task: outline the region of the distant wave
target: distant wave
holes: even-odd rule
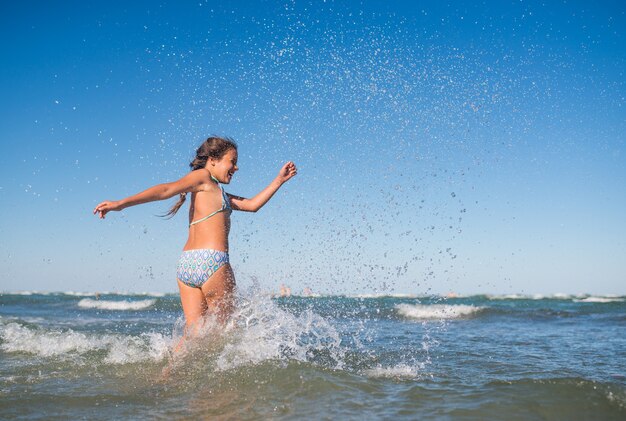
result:
[[[536,300],[553,299],[566,300],[571,299],[575,296],[569,294],[557,293],[552,295],[534,294],[512,294],[494,295],[488,294],[484,296],[490,300]]]
[[[398,304],[395,307],[400,315],[409,318],[422,320],[445,319],[456,319],[468,317],[476,314],[484,309],[484,307],[469,305],[451,305],[435,304],[431,305],[413,304]]]
[[[88,292],[72,291],[67,291],[63,292],[60,292],[56,294],[63,295],[74,296],[83,297],[90,296],[94,296],[97,294],[95,293]]]
[[[19,291],[3,292],[3,294],[8,295],[16,295],[27,296],[36,295],[53,296],[57,295],[80,296],[95,296],[97,293],[84,292],[68,291],[62,292],[40,291],[28,291]]]
[[[520,294],[507,294],[503,295],[486,295],[487,298],[491,300],[506,300],[525,299],[532,299],[531,297],[526,295]]]
[[[625,297],[621,296],[606,295],[598,296],[589,296],[586,294],[572,294],[557,293],[550,295],[534,294],[530,295],[518,294],[494,295],[485,295],[486,298],[490,300],[572,300],[575,302],[596,302],[600,303],[605,302],[617,302],[624,301]],[[468,298],[481,297],[479,296],[471,296]]]
[[[90,299],[86,298],[79,301],[78,306],[82,308],[123,311],[128,310],[143,310],[153,305],[157,300],[151,299],[136,301],[120,301],[98,300]]]
[[[152,292],[147,291],[141,292],[113,291],[83,292],[84,291],[31,291],[25,290],[23,291],[0,291],[0,295],[6,295],[29,296],[33,295],[56,296],[88,297],[111,295],[116,296],[140,296],[163,297],[174,294],[176,293]]]
[[[591,296],[581,299],[576,299],[573,301],[577,302],[598,303],[624,302],[624,298],[616,297],[605,297]]]
[[[25,296],[29,296],[35,294],[37,294],[37,292],[29,291],[17,291],[13,292],[2,292],[2,295],[12,295]]]
[[[118,291],[112,292],[99,292],[95,294],[89,294],[92,295],[100,295],[100,296],[104,295],[127,296],[142,296],[161,297],[165,297],[169,293],[159,292],[150,292],[148,291],[140,292]]]
[[[412,294],[400,293],[382,293],[378,294],[365,294],[349,295],[346,297],[353,298],[360,298],[364,299],[375,298],[416,298],[417,296]]]

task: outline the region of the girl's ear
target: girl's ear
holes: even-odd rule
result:
[[[207,165],[208,164],[212,166],[215,166],[216,162],[218,161],[211,157],[209,157],[207,161]]]

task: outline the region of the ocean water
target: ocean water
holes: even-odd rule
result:
[[[177,295],[150,294],[6,293],[0,295],[0,419],[408,419],[529,419],[564,420],[587,419],[626,419],[626,296],[473,296],[452,298],[397,296],[334,296],[273,298],[255,291],[242,291],[233,320],[224,328],[208,321],[195,338],[172,357],[172,350],[181,335],[181,310]]]

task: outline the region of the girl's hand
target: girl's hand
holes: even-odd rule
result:
[[[290,161],[283,165],[283,166],[279,172],[277,178],[281,181],[279,182],[284,183],[290,179],[297,174],[297,169],[295,164],[291,161]]]
[[[96,207],[93,212],[94,214],[99,213],[99,218],[104,219],[106,214],[110,211],[117,211],[122,210],[118,201],[105,201],[96,206]]]

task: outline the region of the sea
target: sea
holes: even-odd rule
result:
[[[450,297],[397,295],[274,297],[254,288],[238,293],[236,314],[224,325],[210,319],[197,328],[194,338],[182,342],[182,312],[177,294],[59,293],[18,292],[0,294],[0,419],[109,419],[358,420],[440,419],[445,420],[626,420],[626,296],[561,295],[547,296],[508,295],[502,296],[479,295]]]

